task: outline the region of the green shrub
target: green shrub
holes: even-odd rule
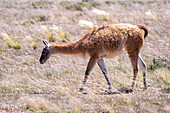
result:
[[[47,6],[53,3],[49,1],[38,1],[36,2],[32,2],[32,4],[30,4],[34,7],[32,8],[42,8]]]
[[[60,5],[64,6],[70,4],[70,2],[68,1],[62,1],[61,0]]]
[[[169,63],[170,65],[170,61],[166,60],[168,59],[157,58],[159,59],[154,58],[153,61],[154,62],[150,65],[148,65],[148,71],[153,71],[157,69],[158,68],[168,67],[167,66]]]
[[[124,1],[118,1],[116,2],[122,6],[122,7],[126,8],[127,6],[126,2]]]
[[[144,2],[140,1],[132,1],[132,3],[137,4],[145,5],[144,4]]]
[[[115,4],[115,2],[107,0],[108,1],[105,1],[106,4],[110,6],[111,4]]]
[[[83,7],[85,7],[89,9],[92,9],[90,8],[94,7],[100,6],[100,3],[94,2],[87,3],[79,2],[81,3],[71,4],[70,2],[66,1],[63,1],[59,3],[67,9],[70,9],[79,11],[83,11]]]

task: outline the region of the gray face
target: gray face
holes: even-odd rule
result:
[[[39,61],[40,61],[41,64],[45,63],[50,57],[51,53],[50,48],[49,47],[45,47],[42,51],[42,54]]]

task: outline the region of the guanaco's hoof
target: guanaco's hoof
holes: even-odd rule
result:
[[[133,92],[133,89],[128,89],[130,90],[126,90],[126,93],[130,93]]]
[[[84,89],[85,88],[80,88],[79,92],[80,91],[81,93]]]
[[[112,87],[109,87],[108,89],[108,93],[111,93],[109,94],[113,93]]]

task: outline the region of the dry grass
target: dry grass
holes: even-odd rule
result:
[[[101,0],[99,1],[95,0],[90,3],[79,3],[81,0],[67,0],[70,2],[64,2],[61,0],[45,0],[41,1],[37,0],[1,0],[0,3],[0,81],[0,112],[73,112],[108,112],[112,113],[117,112],[129,112],[133,113],[138,112],[170,112],[170,104],[169,100],[170,86],[170,69],[169,65],[170,53],[169,25],[170,13],[170,3],[166,0],[148,0],[134,1],[128,0],[124,1],[113,0],[115,1]],[[46,39],[59,42],[72,40],[77,40],[79,36],[86,32],[89,28],[81,27],[79,25],[79,20],[85,20],[92,23],[97,26],[98,25],[114,23],[122,23],[143,24],[147,26],[149,30],[149,34],[141,51],[143,57],[150,69],[148,72],[147,79],[149,86],[148,90],[143,91],[142,74],[140,71],[137,80],[137,84],[133,93],[126,93],[126,89],[130,88],[132,77],[132,69],[127,54],[123,54],[120,56],[113,59],[105,59],[110,79],[115,91],[117,90],[121,92],[121,94],[108,94],[105,92],[108,87],[106,81],[99,68],[95,66],[87,82],[85,89],[86,95],[79,92],[84,77],[84,73],[87,63],[82,58],[71,56],[54,55],[44,65],[40,65],[39,60],[41,51],[44,46],[41,40]],[[91,12],[95,8],[105,12],[110,16],[97,15]],[[21,48],[19,49],[14,49],[13,46],[19,44]],[[55,25],[62,32],[52,29]],[[10,40],[4,38],[4,36],[9,37]],[[156,59],[157,63],[153,62],[153,59]],[[15,38],[17,43],[13,42]],[[10,43],[12,47],[10,48]]]

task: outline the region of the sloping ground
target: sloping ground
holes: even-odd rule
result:
[[[2,0],[0,3],[0,82],[0,112],[54,112],[132,112],[170,112],[169,92],[170,92],[170,69],[169,65],[170,53],[169,25],[170,13],[170,2],[166,0],[151,0],[133,1],[129,0],[123,1],[114,0],[114,1],[98,0],[86,3],[80,3],[80,0],[70,0],[66,1],[58,0],[41,1],[35,0],[16,0],[8,1]],[[146,25],[149,30],[149,34],[141,51],[141,53],[148,66],[148,70],[147,81],[149,86],[147,90],[143,91],[143,82],[142,73],[139,72],[134,92],[128,94],[127,92],[130,87],[132,79],[132,69],[127,54],[123,54],[113,59],[105,59],[106,65],[109,75],[110,80],[113,86],[115,92],[121,92],[117,93],[109,94],[106,92],[108,87],[106,81],[99,68],[95,66],[90,75],[86,85],[84,94],[79,92],[79,88],[81,87],[88,59],[85,60],[76,56],[71,56],[57,55],[53,56],[43,65],[39,65],[39,58],[41,54],[41,51],[44,46],[41,40],[45,39],[57,42],[78,40],[82,34],[88,31],[88,28],[80,27],[78,24],[79,20],[84,20],[93,22],[96,25],[115,23],[124,23],[141,24]],[[110,14],[109,16],[105,15],[98,15],[91,11],[95,8],[102,10]]]

